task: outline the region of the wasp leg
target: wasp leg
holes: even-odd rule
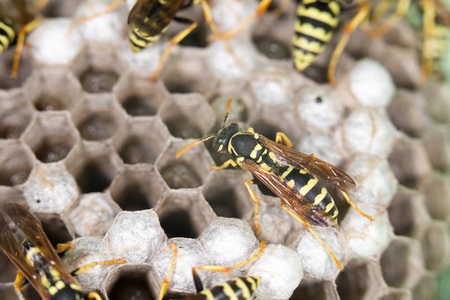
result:
[[[196,5],[199,3],[201,4],[203,12],[204,15],[207,23],[213,33],[214,34],[218,34],[218,32],[214,22],[213,21],[211,11],[209,5],[206,0],[194,0],[194,5]]]
[[[325,249],[333,259],[340,270],[343,270],[343,267],[339,261],[333,253],[313,229],[310,224],[310,223],[302,219],[301,217],[290,210],[282,200],[281,202],[281,207],[294,217],[296,219],[311,232],[318,241]]]
[[[293,144],[292,143],[288,137],[282,132],[277,132],[276,135],[276,140],[274,140],[278,143],[286,145],[288,147],[292,147]]]
[[[213,170],[217,170],[224,169],[230,166],[231,165],[233,167],[237,167],[237,163],[231,159],[230,159],[224,163],[220,166],[211,166],[212,171]]]
[[[169,45],[166,49],[161,57],[159,64],[156,70],[153,74],[149,79],[150,82],[154,82],[158,78],[164,64],[164,63],[168,56],[173,46],[177,44],[182,40],[192,31],[197,27],[197,22],[175,17],[174,20],[175,20],[182,23],[189,23],[190,25],[189,27],[180,32],[169,41]]]
[[[171,243],[171,247],[173,252],[173,259],[168,273],[162,284],[158,300],[162,300],[165,293],[170,282],[169,280],[172,273],[174,269],[175,265],[176,258],[177,254],[176,244],[175,243]]]
[[[102,300],[101,296],[96,292],[90,292],[87,296],[88,299]]]
[[[73,243],[72,242],[68,242],[66,243],[58,244],[56,250],[60,257],[61,257],[73,250],[75,247]]]
[[[328,79],[331,85],[334,86],[336,85],[335,77],[334,76],[339,57],[347,44],[352,32],[356,29],[357,26],[361,23],[368,13],[370,8],[370,3],[363,3],[360,7],[358,13],[353,18],[345,27],[343,31],[343,34],[333,53],[329,64],[328,75]]]
[[[24,276],[22,272],[18,271],[16,277],[14,284],[14,286],[15,290],[22,296],[23,300],[24,298],[22,294],[22,290],[28,285],[28,281]]]
[[[211,265],[205,266],[196,266],[192,268],[192,272],[196,274],[197,274],[196,270],[198,269],[203,270],[207,270],[217,272],[225,273],[231,275],[229,276],[234,276],[231,274],[231,270],[236,269],[251,262],[261,255],[264,250],[266,246],[266,242],[262,240],[260,249],[255,255],[243,262],[242,262],[230,267],[218,266]]]
[[[25,41],[25,37],[27,33],[31,31],[35,28],[42,22],[42,18],[36,18],[24,26],[19,30],[15,52],[12,69],[12,77],[15,78],[17,77],[18,73],[19,64],[20,58],[23,48]]]
[[[74,276],[76,276],[84,272],[90,268],[94,267],[98,265],[103,265],[118,264],[122,264],[125,262],[124,258],[120,258],[122,259],[118,259],[102,262],[94,262],[84,265],[73,271],[70,273]]]
[[[247,132],[252,133],[254,133],[255,132],[253,127],[249,127],[247,130]]]
[[[126,2],[126,0],[116,0],[116,1],[109,5],[109,6],[106,10],[92,15],[87,17],[81,18],[74,21],[77,23],[82,23],[107,14],[111,12],[117,8],[122,2]]]
[[[259,200],[254,193],[250,186],[250,184],[256,184],[255,180],[253,179],[249,179],[244,181],[249,193],[253,200],[255,204],[255,228],[256,236],[259,236],[260,234],[259,223]]]
[[[433,0],[422,0],[423,14],[423,34],[422,59],[422,74],[421,79],[422,83],[426,82],[430,76],[432,72],[433,66],[432,51],[433,53],[433,36],[436,26],[435,21],[436,9],[435,4]]]
[[[359,209],[349,197],[346,192],[342,191],[344,190],[339,190],[349,204],[360,214],[364,217],[372,221],[375,220],[371,216],[364,213]]]
[[[277,18],[281,16],[281,15],[285,10],[289,2],[289,0],[282,0],[278,7],[275,10],[270,13],[272,17]]]
[[[381,36],[385,34],[389,31],[404,17],[408,10],[410,4],[410,0],[399,0],[397,4],[396,10],[392,15],[377,28],[371,32],[371,36],[376,38]],[[385,5],[383,5],[382,9],[384,12],[385,8]],[[378,17],[379,13],[378,11],[376,17]],[[387,0],[382,2],[387,3]]]
[[[249,17],[245,20],[235,29],[225,33],[215,34],[213,34],[210,38],[211,40],[222,39],[229,39],[233,37],[245,29],[251,21],[258,17],[261,17],[267,9],[270,4],[272,0],[262,0],[259,5],[257,10]]]

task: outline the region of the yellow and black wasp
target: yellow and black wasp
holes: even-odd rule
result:
[[[25,41],[25,35],[41,23],[42,18],[34,16],[48,4],[49,0],[38,0],[34,1],[18,0],[17,1],[0,3],[0,55],[16,41],[16,47],[12,70],[12,76],[17,77],[19,62]]]
[[[44,300],[80,300],[84,299],[81,287],[74,276],[80,274],[88,268],[100,265],[123,263],[123,259],[104,262],[99,263],[95,262],[81,267],[70,273],[66,269],[59,256],[51,244],[37,219],[29,211],[19,204],[13,203],[7,203],[2,206],[3,210],[10,218],[15,225],[26,237],[21,245],[17,240],[11,228],[0,212],[0,248],[12,262],[16,265],[19,270],[14,285],[15,289],[20,293],[29,282],[32,285]],[[58,245],[58,251],[62,254],[66,253],[73,248],[73,244],[69,243],[68,244]],[[100,300],[102,299],[97,292],[90,292],[86,298]]]
[[[304,225],[316,238],[333,258],[339,268],[342,269],[342,265],[331,251],[315,232],[310,225],[323,226],[337,226],[338,210],[333,199],[324,186],[320,182],[317,177],[321,178],[338,189],[347,201],[351,205],[362,215],[371,220],[371,217],[361,212],[350,199],[346,192],[355,187],[355,183],[351,177],[340,169],[318,158],[314,154],[309,155],[299,152],[291,148],[292,144],[288,138],[281,132],[277,133],[275,142],[268,139],[250,129],[246,132],[242,132],[237,123],[227,124],[231,103],[231,98],[228,103],[226,114],[220,131],[216,134],[209,135],[186,146],[178,151],[177,158],[190,148],[214,137],[213,148],[220,153],[228,153],[233,157],[221,166],[210,167],[217,170],[231,166],[238,166],[251,172],[255,179],[245,181],[248,190],[255,203],[255,231],[259,236],[258,213],[258,199],[251,189],[250,184],[262,185],[269,189],[272,193],[281,199],[281,207]]]
[[[270,4],[271,0],[263,0],[260,4],[257,11],[243,22],[237,29],[227,33],[219,34],[212,19],[210,9],[207,0],[137,0],[136,4],[132,8],[128,16],[129,36],[130,47],[134,53],[142,50],[155,43],[167,29],[172,20],[189,25],[188,27],[177,34],[169,41],[169,45],[162,55],[158,66],[156,70],[148,80],[154,81],[158,78],[164,63],[174,45],[178,44],[182,40],[197,27],[197,22],[176,16],[179,11],[193,5],[201,4],[206,21],[210,28],[215,38],[229,38],[233,36],[243,29],[247,24],[255,18],[262,15]],[[77,20],[78,22],[82,22],[91,19],[109,12],[116,8],[119,4],[126,0],[116,0],[106,11],[89,17]]]
[[[235,277],[225,282],[223,282],[209,289],[205,289],[196,270],[206,270],[225,273],[231,275],[231,270],[236,269],[252,261],[261,255],[265,248],[265,243],[263,240],[260,250],[253,256],[247,260],[231,267],[215,266],[197,266],[192,268],[193,279],[196,287],[197,293],[196,295],[190,295],[174,299],[191,300],[247,300],[251,298],[256,291],[262,277],[254,276],[247,276]],[[175,267],[177,252],[175,243],[171,244],[173,255],[173,260],[167,276],[164,281],[160,293],[159,300],[162,300],[168,286],[170,277]]]

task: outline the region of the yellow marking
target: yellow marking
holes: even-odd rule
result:
[[[338,214],[338,210],[336,209],[332,217],[334,220],[336,218]]]
[[[303,196],[304,196],[315,186],[318,181],[318,179],[314,177],[315,178],[310,179],[307,184],[302,187],[299,191],[299,193]]]
[[[9,39],[13,39],[15,35],[15,33],[14,29],[10,26],[3,22],[0,22],[0,29],[3,29],[6,33],[8,35]]]
[[[218,149],[218,152],[222,151],[223,147],[223,145],[221,144]]]
[[[250,155],[250,156],[252,159],[256,159],[257,155],[257,151],[254,149],[253,149]]]
[[[239,163],[242,164],[242,162],[243,162],[245,158],[243,157],[239,157],[235,160]]]
[[[269,157],[275,162],[276,162],[276,154],[274,152],[270,151],[269,153]]]
[[[331,14],[325,11],[321,11],[315,7],[311,7],[307,8],[303,5],[299,5],[297,11],[297,16],[302,17],[306,17],[319,21],[328,25],[332,27],[336,27],[339,21],[339,18],[331,15]],[[329,6],[332,11],[333,11],[335,15],[339,14],[340,12],[339,6],[337,6],[337,12],[336,10],[336,6]]]
[[[263,155],[259,156],[258,160],[256,162],[259,164],[262,160],[262,156]]]
[[[294,167],[290,166],[292,167],[290,167],[280,176],[280,180],[284,180],[287,175],[292,171]]]
[[[75,290],[82,291],[82,289],[80,285],[76,283],[72,283],[69,285],[71,289]]]
[[[59,290],[63,289],[66,285],[65,284],[62,280],[60,280],[55,283],[55,287]]]
[[[308,174],[309,172],[305,169],[300,169],[299,172],[301,174]]]
[[[295,180],[291,179],[293,180],[290,180],[287,184],[287,185],[289,188],[293,188],[293,187],[295,184]]]
[[[0,46],[4,45],[6,49],[8,47],[10,42],[8,38],[7,37],[2,35],[1,37],[0,35]],[[2,50],[3,52],[3,49]]]
[[[199,293],[203,295],[207,296],[206,297],[206,300],[214,300],[214,297],[211,291],[208,289],[209,290],[204,290]]]
[[[253,277],[247,277],[246,279],[251,285],[251,290],[254,291],[256,290],[258,285],[260,281],[259,277],[256,282]]]
[[[334,207],[334,203],[332,202],[330,203],[326,206],[325,212],[327,212],[327,213]]]
[[[295,31],[299,33],[303,33],[304,34],[325,42],[329,41],[333,35],[333,31],[326,31],[324,28],[320,27],[315,27],[311,24],[306,22],[304,23],[300,23],[300,21],[296,19],[295,26]]]
[[[47,276],[44,274],[42,274],[41,277],[41,282],[44,286],[45,287],[48,289],[50,286],[51,285],[49,281],[48,280]]]
[[[219,284],[223,287],[223,291],[226,296],[228,296],[228,299],[231,300],[238,300],[238,298],[229,284],[225,282],[226,283]]]
[[[263,148],[261,144],[257,144],[254,148],[254,150],[260,151],[261,149],[262,151],[262,147]]]
[[[38,248],[34,247],[31,247],[27,252],[26,257],[27,261],[30,265],[34,267],[35,265],[33,260],[33,256],[41,254],[41,252]]]
[[[56,280],[60,278],[60,274],[56,269],[52,268],[49,270],[50,273],[55,279]]]
[[[263,165],[260,165],[262,169],[268,172],[270,172],[272,169],[270,166],[265,163],[261,164]]]
[[[304,50],[313,52],[318,53],[322,52],[326,45],[325,43],[321,43],[317,41],[310,41],[304,37],[302,36],[298,37],[294,36],[293,42],[294,46],[298,47]]]
[[[314,60],[317,55],[308,53],[309,54],[305,54],[301,51],[300,51],[296,49],[293,53],[294,53],[294,60],[295,66],[297,70],[302,71],[311,65],[312,61],[314,61]],[[302,56],[304,57],[297,57],[299,53],[297,52],[302,52],[300,53],[305,55]]]
[[[48,291],[50,295],[55,295],[58,291],[58,289],[54,286],[52,286],[48,288]]]
[[[323,186],[321,192],[321,193],[315,197],[314,201],[314,205],[318,205],[325,197],[327,195],[327,191]]]
[[[249,299],[251,295],[251,294],[247,286],[244,281],[243,282],[240,278],[236,278],[235,281],[236,286],[242,290],[242,295],[244,298],[245,299]]]

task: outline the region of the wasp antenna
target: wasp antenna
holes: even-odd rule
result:
[[[233,100],[234,99],[230,98],[227,103],[226,113],[222,124],[221,128],[224,128],[228,120],[229,116],[230,108],[231,108],[231,104]]]
[[[212,138],[216,137],[215,133],[204,137],[185,146],[178,151],[176,155],[176,158],[178,158],[186,151],[191,148],[195,146]]]

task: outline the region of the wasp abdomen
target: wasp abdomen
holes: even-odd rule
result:
[[[0,18],[0,54],[8,48],[10,44],[14,41],[16,33],[15,32],[13,25],[13,21],[8,18]]]
[[[322,52],[325,47],[327,42],[331,39],[334,30],[339,22],[340,7],[338,2],[334,0],[327,2],[322,2],[318,0],[304,0],[298,5],[297,12],[297,19],[295,25],[295,34],[293,40],[293,53],[295,66],[300,71],[305,69],[315,60],[316,56]]]
[[[210,289],[206,290],[200,292],[200,294],[206,296],[206,300],[229,299],[248,300],[254,293],[260,281],[259,277],[246,276],[248,277],[238,277],[222,283]]]

